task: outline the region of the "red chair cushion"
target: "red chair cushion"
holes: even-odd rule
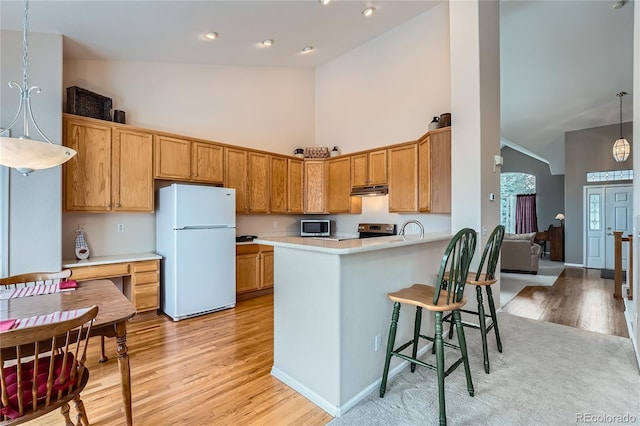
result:
[[[9,398],[9,405],[0,409],[0,414],[4,414],[13,419],[19,417],[17,364],[3,369],[6,381],[7,391]],[[61,382],[63,358],[63,354],[58,354],[54,356],[54,373],[53,392],[64,390],[75,384],[75,377],[72,381],[69,376],[72,368],[74,358],[72,354],[68,353],[67,361],[64,373],[65,381]],[[33,403],[32,392],[34,369],[34,360],[22,364],[22,377],[21,379],[23,406],[27,408]],[[49,370],[50,357],[38,358],[38,374],[36,378],[37,392],[37,400],[40,401],[46,399],[47,387],[47,381]]]

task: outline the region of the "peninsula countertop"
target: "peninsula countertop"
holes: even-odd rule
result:
[[[315,237],[281,237],[259,238],[252,241],[259,244],[271,245],[275,247],[282,247],[333,254],[350,254],[387,249],[435,242],[452,239],[452,234],[449,232],[438,232],[436,233],[426,233],[423,238],[416,234],[411,234],[404,236],[395,236],[371,238],[360,239],[356,238],[338,239]]]

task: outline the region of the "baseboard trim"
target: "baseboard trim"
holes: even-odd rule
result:
[[[328,401],[323,397],[284,372],[273,365],[270,374],[306,398],[329,414],[335,417],[340,417],[367,397],[373,392],[379,390],[381,382],[381,378],[372,383],[343,404],[337,406]],[[396,376],[409,367],[409,361],[402,361],[395,367],[389,370],[388,381]],[[434,343],[430,342],[418,351],[419,357],[430,351]]]

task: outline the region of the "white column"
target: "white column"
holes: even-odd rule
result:
[[[486,236],[478,241],[479,250],[483,247],[486,237],[499,222],[499,166],[494,170],[494,156],[500,154],[500,93],[499,2],[494,0],[450,1],[451,94],[452,116],[452,232],[464,227],[470,227],[479,231],[486,228]],[[490,201],[490,193],[495,193],[495,201]]]

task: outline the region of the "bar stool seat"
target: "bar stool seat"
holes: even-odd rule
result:
[[[417,364],[437,371],[439,398],[439,425],[446,425],[444,379],[460,365],[464,365],[468,391],[470,396],[475,395],[470,372],[465,338],[460,313],[462,308],[467,302],[464,296],[464,288],[472,257],[475,251],[476,233],[473,229],[464,228],[455,235],[446,248],[435,285],[416,284],[388,294],[389,299],[394,302],[380,391],[380,398],[385,395],[391,356],[396,356],[409,362],[413,373]],[[401,303],[416,306],[413,339],[394,349]],[[443,313],[447,311],[451,311],[455,322],[458,338],[458,346],[443,341]],[[436,365],[429,364],[417,358],[418,346],[420,338],[434,342],[436,357]],[[420,334],[423,308],[435,313],[435,338]],[[460,350],[461,356],[445,370],[444,346]],[[410,355],[401,352],[411,347]]]

